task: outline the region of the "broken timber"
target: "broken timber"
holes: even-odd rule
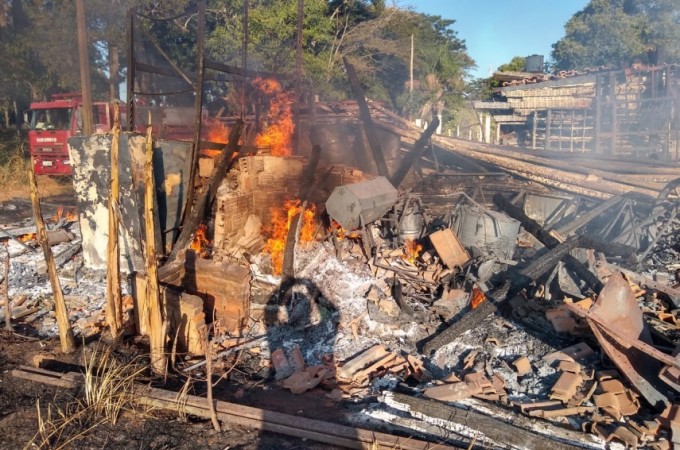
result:
[[[453,341],[465,332],[480,325],[485,319],[496,311],[501,304],[512,298],[533,281],[549,271],[572,250],[580,245],[580,238],[576,238],[560,244],[529,264],[529,265],[514,276],[508,276],[504,284],[499,288],[487,294],[487,299],[476,308],[468,312],[459,320],[425,343],[422,348],[425,355],[429,355],[441,347]]]
[[[582,435],[567,436],[568,431],[557,430],[554,426],[550,435],[541,435],[524,429],[512,423],[507,423],[496,418],[458,407],[395,392],[389,392],[384,395],[382,400],[386,405],[407,412],[413,416],[425,421],[430,420],[447,429],[452,424],[459,424],[481,433],[501,447],[511,446],[524,449],[540,449],[567,450],[575,447],[557,440],[564,434],[563,440],[582,441]]]

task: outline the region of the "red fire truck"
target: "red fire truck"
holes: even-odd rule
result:
[[[29,150],[34,162],[34,174],[39,175],[64,175],[68,176],[72,174],[68,149],[68,138],[82,134],[82,100],[79,94],[67,93],[69,94],[53,94],[51,101],[31,103],[25,119],[29,125]],[[137,117],[146,119],[151,112],[154,135],[160,138],[183,140],[192,140],[193,109],[178,107],[157,107],[137,106]],[[94,133],[106,133],[112,129],[114,113],[113,104],[104,102],[94,102],[93,107]],[[120,104],[120,118],[123,128],[126,121],[125,106]],[[144,133],[144,125],[138,124],[137,128]]]
[[[34,174],[39,175],[72,175],[68,149],[68,138],[82,133],[82,103],[80,94],[65,93],[67,94],[53,94],[50,101],[31,103],[27,119],[29,126],[29,150],[34,162]],[[93,112],[94,132],[99,133],[106,132],[111,129],[113,121],[113,108],[111,104],[103,102],[95,102],[93,106]]]

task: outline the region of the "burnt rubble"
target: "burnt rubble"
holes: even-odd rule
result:
[[[165,339],[172,369],[199,379],[208,377],[205,356],[215,360],[215,376],[235,364],[240,369],[228,379],[246,386],[275,385],[299,396],[308,392],[322,395],[348,409],[353,426],[372,427],[451,445],[515,448],[601,448],[609,442],[640,448],[671,448],[680,438],[676,416],[680,382],[680,364],[675,356],[680,335],[677,308],[680,301],[676,198],[663,191],[655,198],[636,193],[586,195],[571,191],[545,187],[501,171],[476,174],[439,159],[437,168],[411,161],[396,186],[389,177],[376,177],[353,167],[294,156],[238,153],[217,180],[212,170],[197,176],[207,198],[185,249],[172,246],[184,208],[182,193],[189,182],[176,176],[185,164],[179,144],[163,142],[156,147],[154,166],[166,170],[156,174],[159,230],[171,230],[157,241],[159,293],[167,326]],[[109,178],[103,155],[112,142],[100,137],[80,142],[76,148],[99,176],[75,175],[79,219],[61,212],[46,222],[73,329],[78,336],[89,337],[105,332],[104,300],[106,213]],[[132,133],[123,135],[128,157],[121,158],[121,188],[128,196],[120,205],[123,284],[123,327],[125,336],[149,335],[152,324],[143,316],[147,278],[144,267],[142,151],[143,140]],[[49,287],[32,239],[31,220],[1,226],[10,259],[9,293],[14,325],[46,338],[57,334]]]

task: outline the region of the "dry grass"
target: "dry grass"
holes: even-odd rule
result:
[[[0,130],[0,202],[8,200],[14,197],[29,198],[28,171],[32,169],[30,159],[27,155],[27,143],[18,137],[14,131]],[[70,179],[59,179],[51,177],[43,176],[38,179],[41,197],[63,194],[73,190]]]
[[[74,443],[94,429],[103,424],[115,425],[122,412],[126,410],[133,410],[135,383],[148,368],[134,361],[126,363],[121,362],[112,354],[110,348],[95,347],[84,362],[85,374],[81,392],[63,408],[49,404],[46,413],[37,401],[38,421],[38,432],[24,448],[54,449],[71,448]]]

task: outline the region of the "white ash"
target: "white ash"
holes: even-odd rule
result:
[[[459,436],[463,436],[469,440],[475,439],[477,443],[489,446],[488,448],[507,448],[507,446],[500,446],[476,430],[454,422],[441,419],[428,417],[414,411],[394,409],[383,404],[373,404],[365,408],[361,412],[350,417],[350,420],[357,425],[373,425],[372,419],[376,420],[389,424],[398,423],[400,419],[407,418],[411,416],[420,420],[416,421],[409,421],[409,428],[414,431],[429,434],[433,431],[431,427],[435,427],[437,434],[447,434],[446,431],[451,432]]]

